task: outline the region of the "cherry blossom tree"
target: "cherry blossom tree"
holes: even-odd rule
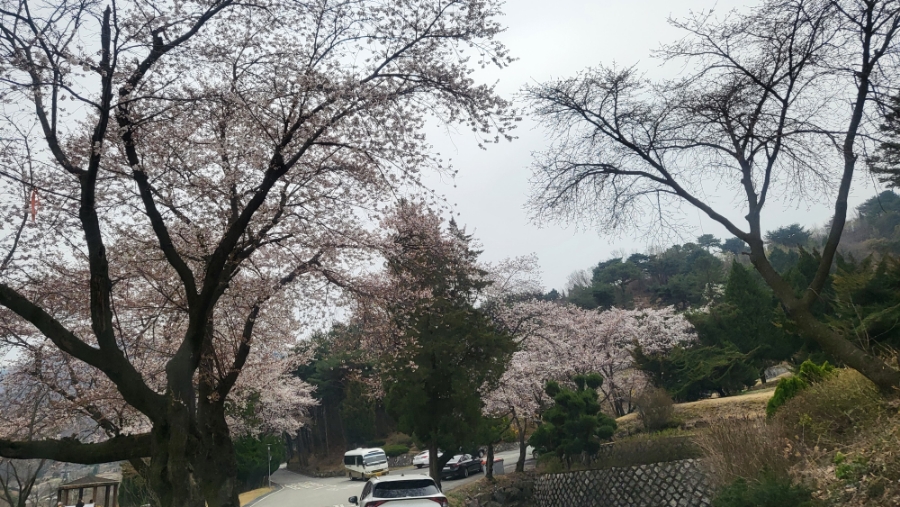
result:
[[[370,258],[369,227],[395,195],[419,188],[419,171],[444,168],[421,133],[425,121],[435,117],[473,129],[481,143],[504,137],[512,117],[505,101],[469,77],[473,65],[507,65],[507,50],[493,39],[500,30],[496,0],[309,1],[253,0],[249,2],[65,1],[1,0],[0,5],[0,96],[3,102],[0,186],[2,222],[0,289],[4,340],[22,350],[20,372],[56,389],[53,401],[88,415],[101,430],[95,440],[75,437],[30,441],[0,438],[0,456],[93,463],[150,457],[146,473],[161,506],[238,506],[231,427],[248,407],[275,406],[286,395],[297,408],[309,394],[302,384],[275,389],[291,360],[284,346],[335,297],[334,287],[351,287],[354,268]],[[266,424],[290,424],[291,416],[260,411]]]
[[[543,287],[539,262],[536,254],[530,254],[521,256],[506,258],[494,263],[483,263],[482,268],[491,284],[482,291],[483,303],[488,304],[515,299],[530,299],[543,292]]]
[[[544,386],[548,380],[571,382],[571,377],[576,374],[599,373],[605,378],[600,391],[618,416],[631,411],[631,396],[645,384],[645,378],[633,368],[631,352],[635,345],[661,352],[694,340],[693,328],[687,320],[672,308],[624,310],[615,308],[602,312],[581,309],[573,305],[533,299],[500,306],[494,316],[519,341],[519,350],[515,352],[497,388],[484,391],[487,412],[498,414],[509,414],[521,437],[529,421],[537,420],[541,411],[552,402],[546,396]],[[516,469],[524,469],[525,439],[520,437],[520,457]]]

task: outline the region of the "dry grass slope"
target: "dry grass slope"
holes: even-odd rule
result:
[[[754,417],[765,417],[765,405],[774,393],[775,385],[768,388],[754,391],[744,394],[730,397],[709,399],[675,405],[674,416],[675,420],[679,422],[682,428],[689,429],[704,427],[718,421],[737,418]],[[636,412],[617,419],[619,430],[617,436],[626,436],[641,430],[641,425]]]

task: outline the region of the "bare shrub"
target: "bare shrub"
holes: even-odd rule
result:
[[[635,399],[638,415],[645,429],[652,431],[657,431],[668,428],[673,423],[674,407],[674,401],[665,389],[649,386]]]
[[[766,470],[780,477],[786,477],[791,464],[789,443],[783,438],[780,423],[773,421],[768,422],[762,418],[744,418],[723,419],[710,426],[696,437],[696,442],[705,456],[704,462],[710,472],[710,477],[717,487],[731,483],[738,478],[756,479],[762,471]]]
[[[819,446],[831,447],[845,442],[848,436],[865,427],[884,413],[884,401],[875,384],[854,369],[840,369],[822,381],[803,390],[780,407],[774,418],[781,422],[788,434],[810,447]]]
[[[600,451],[593,458],[590,464],[592,468],[629,467],[644,464],[651,464],[697,458],[701,457],[702,453],[690,435],[668,436],[642,435],[601,445]]]

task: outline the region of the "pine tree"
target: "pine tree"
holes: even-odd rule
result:
[[[602,384],[604,379],[598,374],[594,373],[586,375],[576,375],[573,379],[577,387],[574,391],[553,381],[547,381],[545,388],[546,393],[554,400],[554,404],[542,414],[542,423],[532,435],[528,443],[542,453],[553,452],[570,466],[572,457],[585,453],[592,455],[597,453],[600,447],[600,441],[610,439],[616,430],[617,424],[615,420],[600,412],[597,390]]]

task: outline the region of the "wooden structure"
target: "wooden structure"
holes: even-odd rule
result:
[[[58,489],[57,501],[60,502],[65,506],[75,505],[79,500],[86,504],[92,499],[96,507],[119,507],[117,502],[119,481],[92,475],[89,475],[62,485]],[[84,494],[87,489],[87,495]]]

